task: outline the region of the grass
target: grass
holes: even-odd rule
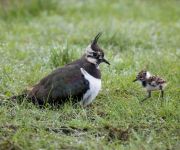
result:
[[[68,1],[46,0],[44,1],[40,0],[22,1],[18,0],[11,2],[1,0],[0,19],[0,103],[0,149],[113,149],[128,149],[137,150],[141,149],[145,150],[154,149],[179,149],[180,145],[179,141],[180,137],[180,110],[179,106],[180,98],[180,60],[180,14],[179,1],[173,0],[170,1],[154,0],[147,1],[143,0],[134,0],[90,1],[72,0]],[[84,52],[85,48],[99,31],[103,31],[103,35],[100,40],[100,45],[104,50],[107,58],[110,62],[112,66],[108,67],[104,64],[100,66],[102,74],[102,90],[93,103],[92,107],[83,109],[79,106],[75,109],[71,104],[67,104],[59,109],[53,109],[49,106],[44,109],[40,109],[32,104],[25,102],[21,104],[14,104],[6,100],[7,97],[20,93],[27,87],[35,84],[40,79],[49,73],[55,68],[80,57]],[[136,75],[143,68],[147,68],[150,72],[160,75],[168,81],[168,85],[165,91],[165,98],[162,107],[158,92],[154,92],[152,97],[141,105],[140,100],[144,98],[145,94],[141,86],[132,82]]]

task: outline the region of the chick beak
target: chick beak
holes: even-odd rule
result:
[[[135,82],[139,79],[135,78],[137,79],[133,80],[133,82]]]

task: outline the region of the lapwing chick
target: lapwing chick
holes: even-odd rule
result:
[[[132,81],[134,82],[139,81],[146,90],[147,92],[147,97],[145,97],[142,101],[142,102],[151,97],[151,92],[154,91],[160,90],[161,92],[161,96],[163,99],[164,93],[164,89],[166,85],[166,81],[160,77],[149,74],[151,73],[145,70],[141,70],[143,71],[140,71],[136,77],[136,79]]]
[[[100,64],[104,62],[105,63],[109,65],[111,64],[104,58],[104,54],[103,50],[99,47],[98,42],[98,40],[101,35],[101,33],[99,33],[92,41],[87,47],[85,50],[85,54],[79,59],[64,66],[65,67],[58,68],[54,71],[42,79],[40,82],[33,86],[31,90],[27,92],[25,97],[29,100],[40,105],[45,105],[43,104],[47,103],[55,105],[59,105],[64,103],[70,99],[71,99],[72,103],[81,101],[80,102],[83,106],[87,106],[88,105],[95,99],[99,92],[101,88],[101,73],[99,67]],[[14,98],[18,98],[18,96],[14,96]],[[19,97],[22,96],[23,95],[19,95]]]

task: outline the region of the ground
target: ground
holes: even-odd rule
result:
[[[179,149],[180,145],[179,141],[180,137],[180,104],[180,34],[180,1],[176,0],[166,1],[168,0],[125,0],[113,1],[91,0],[84,1],[80,0],[59,1],[57,0],[47,1],[37,0],[23,1],[17,0],[10,3],[10,0],[0,0],[1,7],[0,12],[0,104],[0,149],[79,149],[129,149],[133,150],[168,149]],[[103,34],[98,44],[104,49],[106,59],[111,63],[111,67],[103,63],[100,67],[102,74],[102,90],[93,103],[88,108],[74,107],[70,102],[64,106],[57,109],[47,106],[41,109],[34,105],[25,101],[20,104],[13,103],[7,100],[8,97],[18,94],[28,87],[33,85],[54,69],[80,57],[94,36],[101,31]],[[169,83],[165,91],[165,97],[162,101],[158,92],[153,92],[152,97],[141,104],[140,101],[145,97],[146,93],[139,84],[132,82],[136,75],[142,69],[148,69],[149,71],[162,77]]]

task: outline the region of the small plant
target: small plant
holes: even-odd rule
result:
[[[51,68],[56,68],[56,67],[64,65],[71,62],[72,61],[76,58],[75,55],[75,54],[72,49],[68,48],[68,44],[67,43],[61,46],[54,46],[50,53],[50,64]]]

